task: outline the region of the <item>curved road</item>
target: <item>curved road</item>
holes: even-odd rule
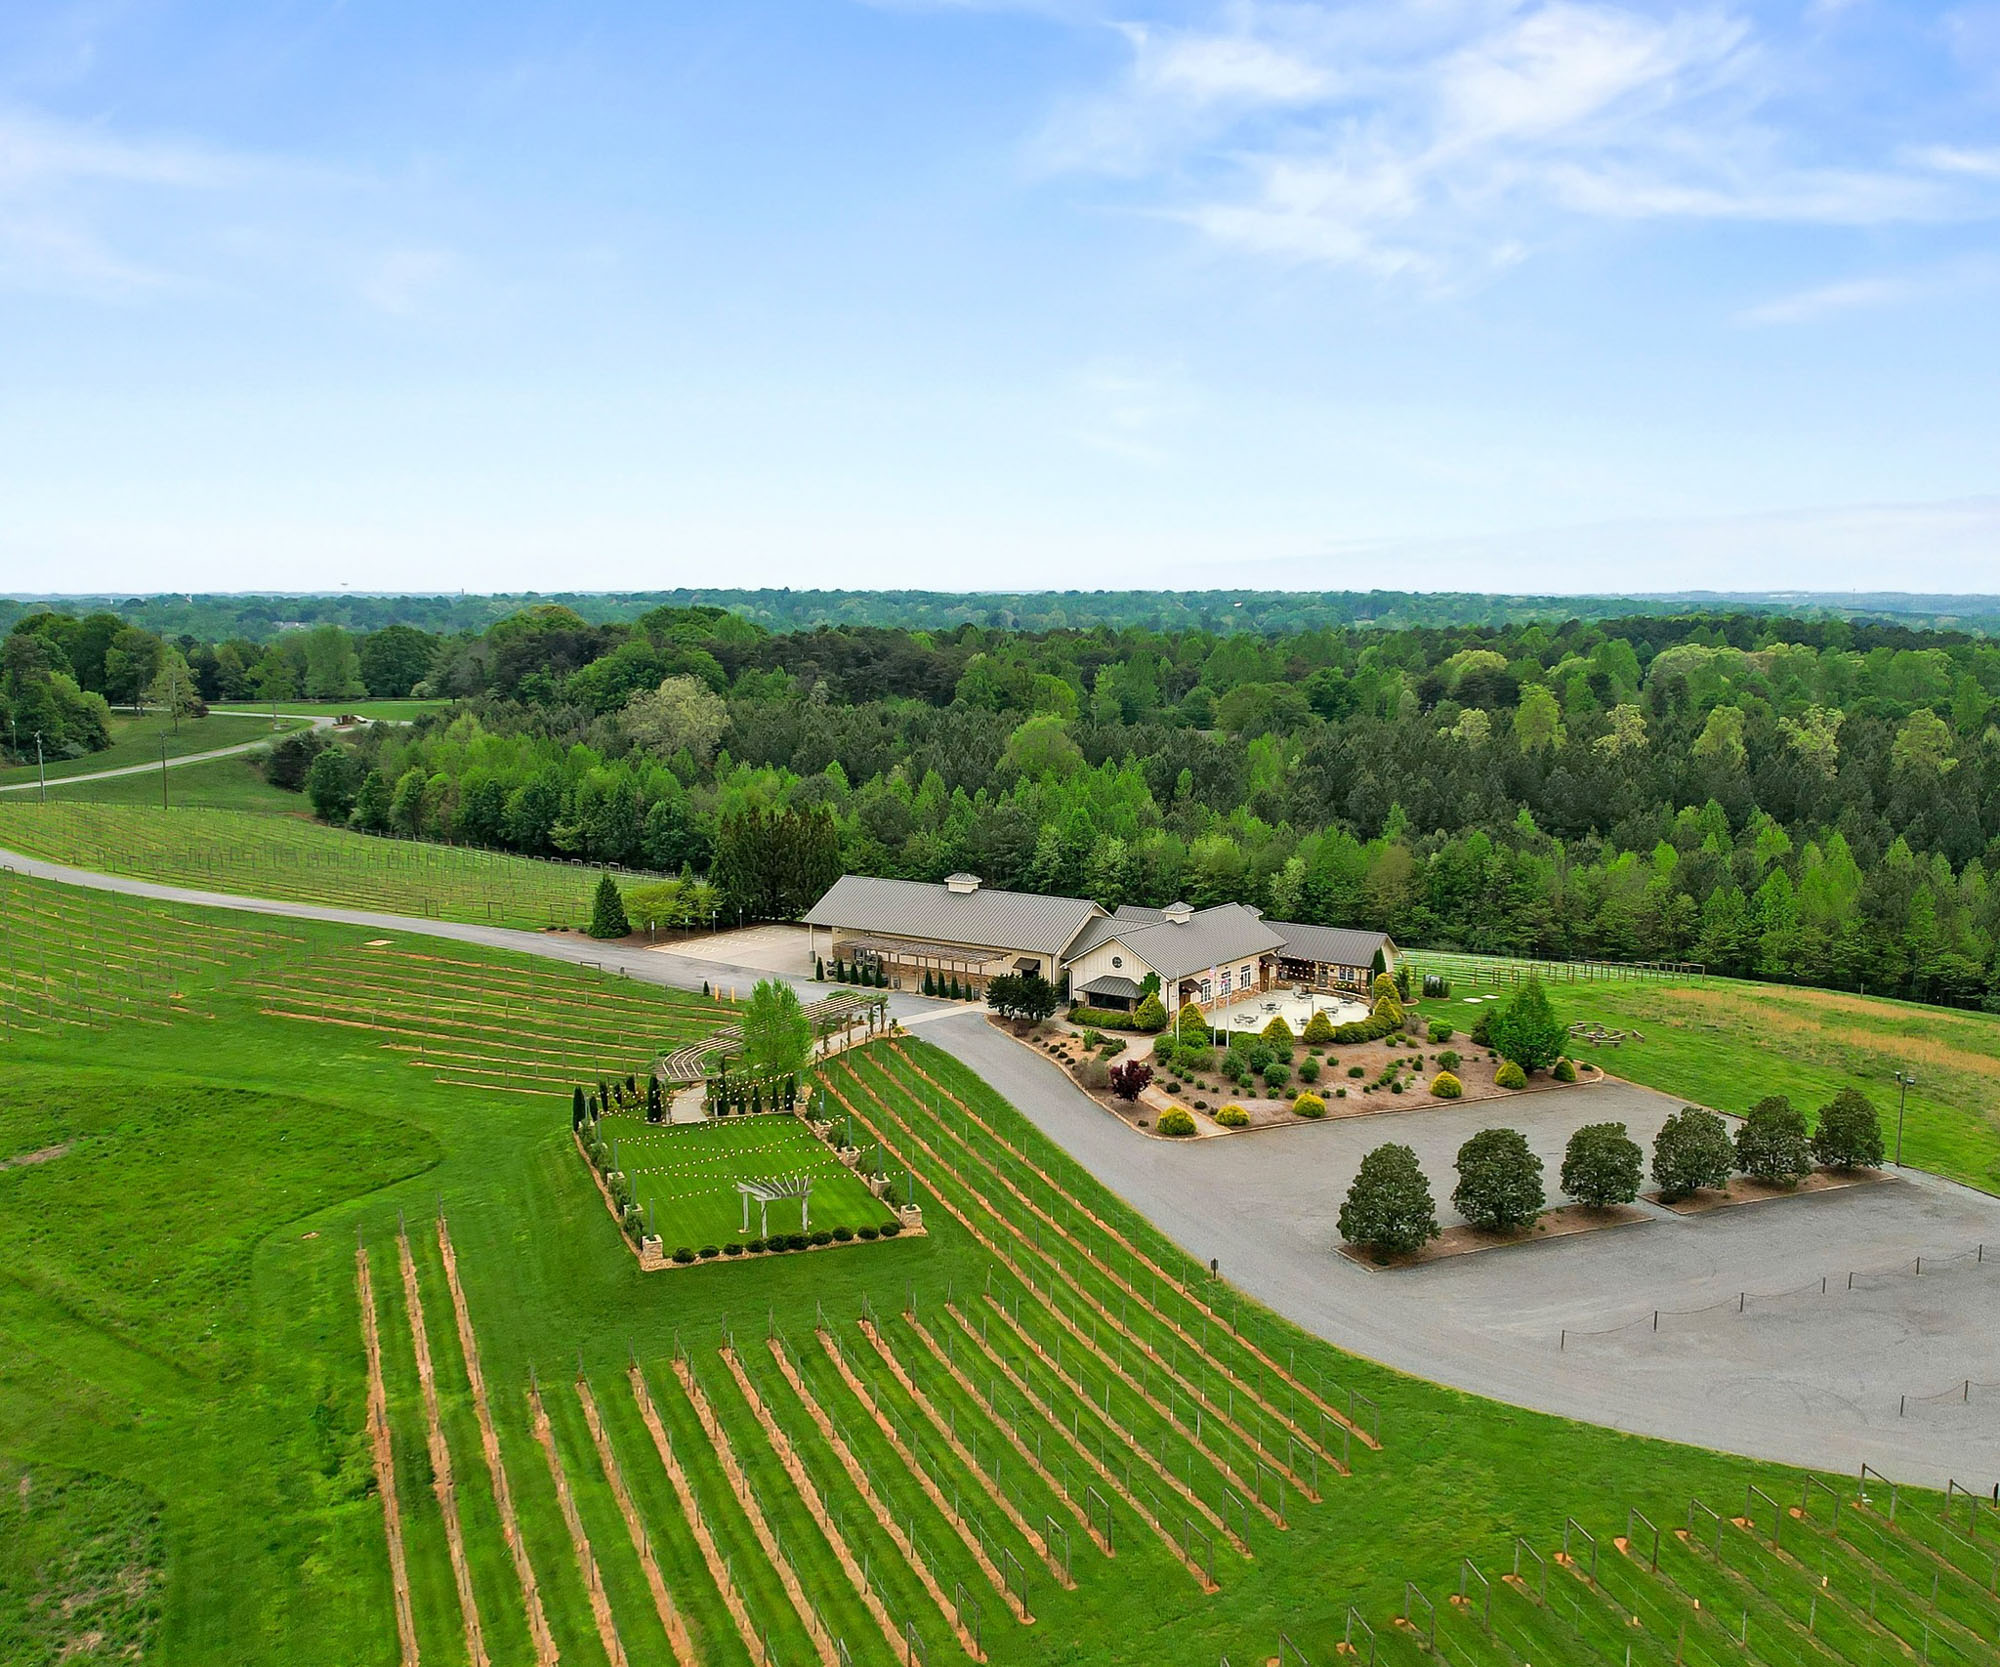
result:
[[[51,778],[47,786],[65,788],[83,783],[136,775],[158,773],[164,767],[160,761]],[[166,759],[164,768],[173,769],[251,752],[268,745],[268,739],[261,738],[257,740]],[[0,784],[0,793],[39,791],[44,784],[38,779]],[[315,729],[330,727],[334,720],[326,717],[311,717],[307,726]],[[217,715],[258,716],[263,714],[218,711]]]
[[[1044,1132],[1198,1259],[1219,1258],[1231,1282],[1288,1319],[1350,1351],[1484,1397],[1659,1437],[1832,1470],[1876,1469],[1908,1481],[1991,1489],[2000,1464],[2000,1200],[1914,1171],[1885,1183],[1685,1218],[1652,1208],[1646,1223],[1385,1274],[1337,1256],[1337,1207],[1363,1151],[1388,1137],[1411,1142],[1434,1181],[1449,1176],[1456,1146],[1491,1114],[1476,1106],[1344,1119],[1184,1144],[1148,1139],[1102,1110],[1052,1064],[961,1006],[898,993],[890,1009],[992,1084]],[[548,934],[210,892],[79,870],[0,850],[0,863],[21,873],[116,893],[488,945],[608,969],[665,986],[750,984],[768,970]],[[1604,1084],[1510,1100],[1508,1112],[1555,1175],[1567,1134],[1584,1121],[1621,1120],[1644,1143],[1677,1102],[1614,1078]],[[1967,1379],[1995,1387],[1958,1401],[1903,1403]]]

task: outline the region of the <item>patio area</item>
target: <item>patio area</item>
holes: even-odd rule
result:
[[[1370,1009],[1366,1003],[1354,998],[1326,992],[1302,991],[1292,988],[1272,988],[1213,1006],[1207,1012],[1212,1027],[1234,1034],[1263,1030],[1275,1017],[1283,1017],[1295,1036],[1301,1034],[1315,1012],[1324,1012],[1334,1025],[1367,1019]]]

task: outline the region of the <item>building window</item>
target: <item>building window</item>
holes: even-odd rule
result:
[[[1111,957],[1111,964],[1114,969],[1122,968],[1122,957],[1116,956]]]
[[[1207,1002],[1211,997],[1211,986],[1209,981],[1205,979],[1198,984],[1198,997],[1201,1002]]]
[[[1226,996],[1230,993],[1232,986],[1232,975],[1230,969],[1222,969],[1220,986],[1222,994]]]
[[[1251,965],[1244,965],[1241,970],[1241,986],[1246,989],[1250,988],[1253,982]]]

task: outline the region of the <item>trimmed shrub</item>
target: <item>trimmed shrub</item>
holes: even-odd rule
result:
[[[1643,1154],[1638,1144],[1630,1139],[1624,1123],[1610,1122],[1582,1126],[1569,1138],[1560,1175],[1561,1190],[1583,1204],[1599,1208],[1631,1202],[1637,1197],[1642,1174]]]
[[[805,1233],[794,1233],[787,1236],[786,1241],[787,1250],[798,1251],[806,1249],[810,1240]]]
[[[1335,1098],[1346,1098],[1348,1091],[1346,1087],[1340,1087],[1335,1090]]]
[[[1435,1044],[1447,1043],[1452,1040],[1456,1033],[1455,1027],[1446,1021],[1434,1020],[1429,1023],[1427,1029],[1428,1040]]]
[[[842,1224],[831,1231],[834,1241],[845,1243],[852,1241],[854,1237],[854,1230]]]
[[[1196,1003],[1188,1002],[1182,1006],[1175,1018],[1175,1034],[1182,1043],[1193,1041],[1207,1045],[1211,1040],[1211,1028],[1206,1016]]]
[[[1302,1032],[1302,1039],[1309,1045],[1327,1045],[1335,1040],[1336,1028],[1325,1011],[1315,1010]]]
[[[1416,1250],[1438,1234],[1434,1200],[1412,1147],[1387,1143],[1366,1154],[1339,1213],[1338,1229],[1347,1242],[1368,1247],[1380,1258]]]
[[[833,1242],[833,1235],[831,1231],[822,1229],[813,1231],[810,1236],[810,1242],[815,1246],[825,1246]]]
[[[865,1225],[857,1230],[857,1238],[866,1241],[875,1241],[880,1235],[880,1230],[872,1225]]]
[[[1535,1220],[1546,1202],[1542,1183],[1543,1165],[1519,1131],[1507,1128],[1491,1128],[1479,1131],[1461,1147],[1455,1164],[1460,1178],[1453,1194],[1453,1204],[1474,1226],[1497,1231],[1525,1226]]]
[[[1424,997],[1432,999],[1448,999],[1453,991],[1449,979],[1440,974],[1428,973],[1423,976],[1421,989]]]
[[[746,1248],[749,1253],[756,1254],[765,1252],[768,1247],[766,1239],[759,1237],[748,1241]]]
[[[724,1257],[738,1257],[744,1254],[745,1246],[740,1242],[732,1241],[722,1246]]]
[[[713,1245],[708,1245],[701,1248],[698,1254],[701,1259],[713,1259],[721,1255],[720,1247]]]
[[[1288,1059],[1294,1047],[1296,1038],[1284,1016],[1280,1015],[1273,1018],[1261,1031],[1262,1038],[1276,1049],[1281,1049]]]
[[[1812,1154],[1803,1114],[1794,1109],[1785,1095],[1765,1096],[1748,1110],[1744,1124],[1736,1131],[1734,1144],[1737,1168],[1759,1182],[1791,1188],[1812,1169]]]
[[[1262,1068],[1261,1077],[1268,1088],[1275,1092],[1284,1088],[1290,1079],[1291,1071],[1289,1066],[1279,1061],[1273,1060]]]
[[[1249,1114],[1241,1105],[1232,1102],[1223,1106],[1215,1115],[1215,1120],[1219,1125],[1229,1128],[1238,1128],[1246,1126],[1250,1122]]]
[[[1309,1119],[1318,1119],[1325,1116],[1327,1108],[1324,1099],[1314,1093],[1301,1093],[1294,1100],[1291,1108],[1294,1115]]]
[[[1726,1186],[1735,1166],[1735,1149],[1723,1120],[1713,1112],[1689,1106],[1668,1118],[1655,1138],[1651,1170],[1663,1202],[1678,1202],[1702,1187],[1719,1188]]]
[[[1566,1057],[1557,1060],[1551,1071],[1552,1079],[1560,1083],[1573,1083],[1577,1081],[1577,1073],[1574,1063]]]
[[[1179,1107],[1171,1107],[1159,1117],[1156,1127],[1158,1133],[1164,1136],[1182,1137],[1194,1135],[1197,1127],[1189,1113]]]
[[[682,1265],[689,1265],[697,1261],[697,1253],[692,1247],[680,1246],[673,1253],[672,1258],[675,1263]]]
[[[1845,1170],[1878,1166],[1884,1161],[1885,1147],[1879,1116],[1872,1102],[1857,1089],[1844,1088],[1826,1105],[1818,1110],[1811,1146],[1814,1159],[1825,1167]]]
[[[1347,1070],[1347,1075],[1351,1078],[1360,1078],[1366,1075],[1365,1067],[1358,1065],[1352,1065]]]
[[[1309,1084],[1316,1082],[1321,1072],[1321,1065],[1319,1060],[1310,1056],[1300,1062],[1296,1069],[1300,1081]]]
[[[1449,1070],[1441,1070],[1432,1079],[1429,1085],[1429,1092],[1440,1099],[1456,1099],[1463,1096],[1463,1082]]]
[[[1446,1049],[1436,1056],[1436,1061],[1439,1067],[1445,1070],[1456,1072],[1462,1062],[1461,1055],[1455,1050]]]
[[[1165,1030],[1168,1020],[1167,1012],[1157,993],[1153,992],[1143,998],[1134,1012],[1132,1021],[1134,1028],[1144,1033],[1153,1034]]]
[[[1522,1066],[1511,1058],[1501,1063],[1495,1075],[1496,1086],[1514,1090],[1524,1089],[1527,1085],[1526,1074]]]
[[[1378,971],[1371,981],[1369,989],[1371,1003],[1378,1003],[1386,999],[1393,1000],[1400,1000],[1400,992],[1393,977],[1385,972]]]
[[[892,1238],[898,1235],[903,1230],[900,1221],[893,1220],[882,1225],[879,1231],[881,1238]]]

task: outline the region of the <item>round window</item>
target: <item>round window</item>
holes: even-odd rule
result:
[[[1115,968],[1122,968],[1122,957],[1114,956],[1111,961],[1111,965]]]

